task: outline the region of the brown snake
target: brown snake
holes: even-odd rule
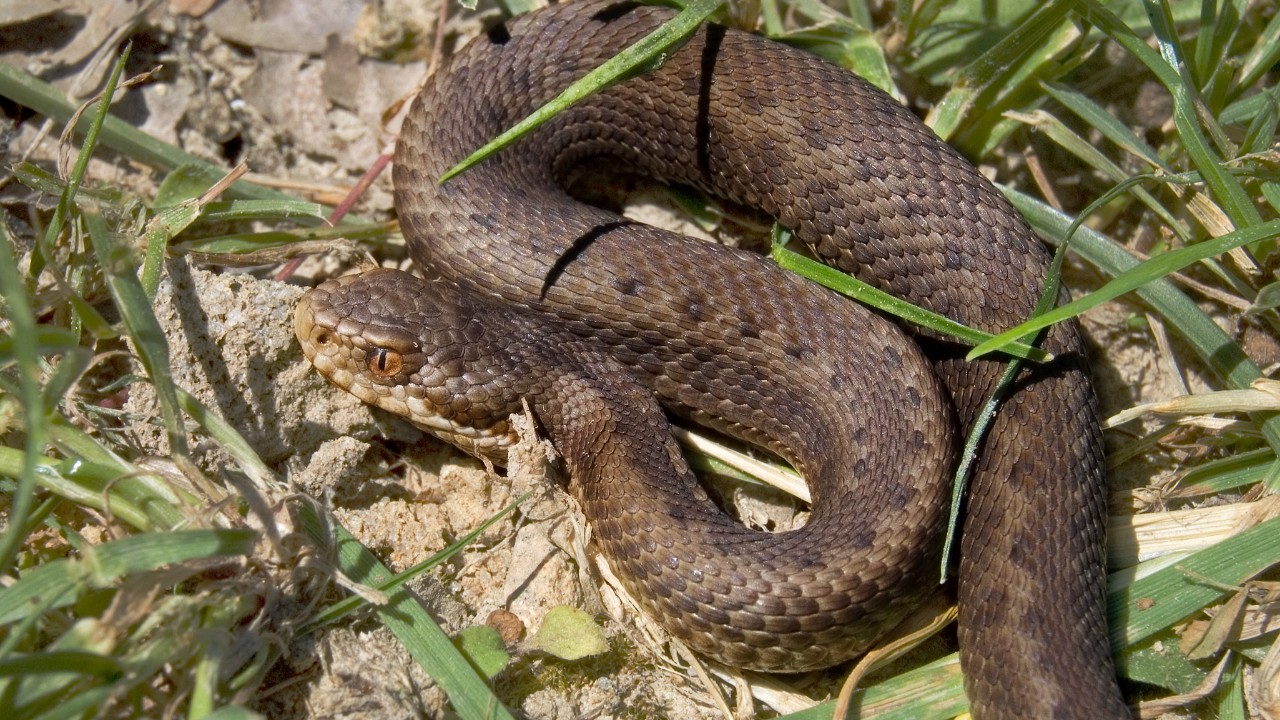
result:
[[[967,347],[898,326],[747,253],[657,230],[575,200],[566,192],[590,165],[689,186],[770,213],[827,261],[898,296],[985,331],[1003,330],[1028,316],[1042,290],[1048,254],[1022,219],[972,167],[903,108],[850,73],[796,50],[731,29],[704,27],[659,68],[594,95],[495,158],[440,187],[436,181],[447,168],[669,17],[671,11],[603,1],[558,6],[520,18],[473,42],[429,81],[404,124],[395,161],[396,205],[413,257],[428,280],[386,270],[330,281],[308,294],[297,310],[297,334],[319,371],[363,399],[405,416],[474,453],[504,459],[509,417],[525,399],[559,452],[602,551],[631,591],[668,630],[701,653],[734,666],[787,672],[831,666],[864,651],[908,611],[936,577],[946,495],[959,433],[967,430],[1003,368],[1001,360],[963,361]],[[1057,360],[1025,371],[999,411],[981,452],[963,516],[958,588],[960,654],[971,704],[979,718],[1127,718],[1114,675],[1104,613],[1105,477],[1094,399],[1078,329],[1069,324],[1054,327],[1042,344]],[[696,483],[671,436],[666,411],[779,453],[805,474],[813,493],[812,516],[802,530],[774,534],[751,531],[726,516]]]

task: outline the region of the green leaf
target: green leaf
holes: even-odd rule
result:
[[[88,546],[82,559],[66,559],[47,562],[24,574],[19,581],[0,591],[0,624],[9,623],[24,617],[34,608],[63,607],[76,600],[82,587],[107,587],[125,574],[150,570],[165,565],[194,559],[248,554],[256,541],[258,533],[248,530],[198,530],[150,533],[126,537],[97,546]]]
[[[1204,680],[1205,672],[1185,657],[1178,649],[1178,639],[1171,632],[1157,636],[1160,640],[1151,640],[1136,648],[1128,650],[1119,657],[1120,673],[1129,679],[1165,688],[1176,693],[1188,693]]]
[[[1185,558],[1176,564],[1147,575],[1109,593],[1109,622],[1112,648],[1119,649],[1134,645],[1158,633],[1218,600],[1232,588],[1238,586],[1274,564],[1276,560],[1275,548],[1280,547],[1280,518],[1273,518]],[[1158,557],[1154,562],[1166,561]]]
[[[558,113],[609,85],[660,62],[666,52],[687,39],[703,23],[722,7],[724,0],[694,0],[668,22],[569,86],[558,96],[445,172],[438,182],[442,184],[515,142]]]
[[[524,645],[527,649],[540,651],[568,661],[572,661],[606,652],[609,648],[604,632],[591,615],[579,609],[567,606],[558,606],[549,611],[540,628]]]
[[[454,643],[476,670],[489,679],[496,677],[510,661],[510,656],[504,648],[501,637],[497,630],[486,625],[468,627],[461,631],[454,640]]]
[[[163,179],[151,206],[156,209],[173,207],[183,202],[198,198],[223,177],[224,173],[211,166],[203,164],[186,163],[173,170]]]

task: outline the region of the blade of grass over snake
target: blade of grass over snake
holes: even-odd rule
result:
[[[5,334],[18,369],[19,399],[25,411],[25,447],[21,469],[15,476],[19,482],[9,497],[10,506],[4,534],[0,538],[0,574],[8,574],[25,537],[25,531],[34,496],[37,466],[45,444],[47,418],[39,382],[40,373],[38,352],[35,344],[25,340],[36,336],[37,323],[13,254],[13,245],[7,231],[7,220],[4,213],[0,211],[0,295],[4,297],[5,315],[10,323],[9,332]]]
[[[984,440],[1003,399],[1016,379],[1024,361],[1017,356],[1009,360],[999,380],[977,415],[961,450],[960,460],[954,473],[946,533],[944,539],[940,568],[940,583],[945,583],[957,533],[963,496]],[[1033,311],[1033,317],[1042,314],[1053,307],[1058,297],[1061,283],[1061,268],[1066,255],[1065,246],[1060,246],[1055,253],[1047,274],[1043,291]],[[1022,339],[1034,345],[1043,334],[1037,331],[1027,335]]]
[[[1202,310],[1162,275],[1133,287],[1136,295],[1156,309],[1170,326],[1177,330],[1206,364],[1233,388],[1248,388],[1254,380],[1262,376],[1262,372],[1234,341]],[[1084,225],[1077,225],[1072,219],[1042,202],[1012,189],[1001,187],[1002,192],[1042,236],[1060,245],[1071,231],[1071,249],[1109,275],[1118,277],[1132,272],[1143,264],[1116,242]],[[1280,416],[1265,419],[1261,424],[1264,438],[1276,454],[1280,456]],[[1280,473],[1280,462],[1274,462],[1266,483],[1272,487]],[[1080,299],[1087,301],[1092,295]]]
[[[943,316],[899,299],[845,273],[786,249],[782,243],[774,242],[770,255],[779,266],[870,306],[898,317],[908,322],[960,340],[971,345],[977,345],[993,338],[989,334],[955,322]],[[1039,362],[1047,362],[1053,358],[1048,352],[1017,341],[1001,348],[1010,355]]]
[[[667,23],[572,84],[553,100],[537,110],[445,172],[438,182],[442,184],[513,143],[564,109],[611,84],[637,72],[646,70],[661,64],[667,52],[685,40],[703,23],[723,7],[725,0],[694,0]]]
[[[970,360],[1001,348],[1010,341],[1063,320],[1077,316],[1088,310],[1200,261],[1257,241],[1280,237],[1280,220],[1274,220],[1236,231],[1223,236],[1167,252],[1147,260],[1115,277],[1096,291],[1001,333],[974,348],[967,356]]]
[[[446,692],[455,711],[465,720],[513,720],[512,716],[412,594],[401,586],[389,590],[386,604],[372,607],[374,611],[427,673]],[[330,537],[330,531],[311,504],[302,504],[301,520],[303,529],[320,546],[329,546],[336,540],[339,566],[348,577],[361,584],[375,586],[393,579],[393,574],[340,525],[334,528],[335,537]]]

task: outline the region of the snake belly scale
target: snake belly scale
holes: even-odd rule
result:
[[[712,25],[701,30],[656,69],[616,85],[569,109],[514,146],[442,186],[436,182],[447,168],[672,15],[666,9],[596,0],[550,7],[510,22],[471,43],[429,80],[406,120],[395,157],[396,205],[410,250],[424,278],[386,269],[327,282],[306,296],[295,313],[298,335],[309,358],[333,382],[478,454],[501,459],[512,438],[505,419],[526,401],[560,454],[600,549],[628,588],[667,629],[700,653],[738,667],[788,672],[827,667],[862,653],[911,608],[934,581],[957,438],[968,429],[1004,367],[999,361],[964,362],[965,347],[890,322],[747,253],[654,229],[576,200],[566,192],[588,167],[619,168],[762,209],[788,227],[822,259],[901,297],[984,331],[1008,328],[1029,314],[1042,291],[1049,255],[1019,216],[973,168],[897,103],[840,68],[780,44]],[[988,432],[966,500],[958,575],[959,642],[968,695],[977,718],[1127,718],[1116,682],[1106,633],[1104,552],[1105,478],[1095,403],[1078,329],[1066,323],[1052,328],[1043,343],[1055,362],[1023,371]],[[749,530],[722,513],[694,478],[667,428],[670,413],[769,449],[805,473],[813,494],[812,518],[800,530],[773,534]]]

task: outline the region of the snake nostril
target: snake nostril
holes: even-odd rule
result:
[[[313,341],[318,346],[328,346],[332,340],[332,334],[326,331],[321,331],[314,336]]]

